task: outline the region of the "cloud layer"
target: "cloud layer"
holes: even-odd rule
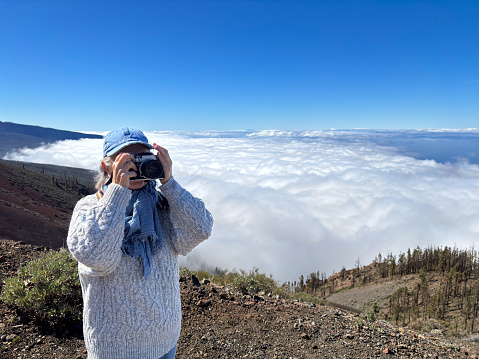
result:
[[[472,143],[477,144],[479,134],[473,130],[457,134],[453,131],[350,131],[281,132],[277,131],[200,132],[196,133],[164,132],[147,132],[149,140],[167,147],[173,159],[175,178],[195,195],[203,199],[215,218],[214,235],[181,261],[195,267],[206,264],[228,269],[250,269],[256,267],[282,281],[295,281],[300,276],[319,271],[329,275],[343,267],[352,268],[359,257],[361,264],[370,263],[378,253],[383,254],[404,252],[411,248],[433,245],[466,248],[472,246],[479,233],[479,166],[470,163]],[[101,154],[102,140],[61,141],[47,147],[19,151],[7,158],[16,160],[49,163],[97,170]],[[462,157],[469,160],[442,163],[429,158],[439,140],[456,143],[454,158]]]

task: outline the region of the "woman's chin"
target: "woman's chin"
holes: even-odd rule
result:
[[[145,186],[147,182],[142,180],[138,180],[140,181],[130,181],[129,187],[127,187],[131,190],[135,190],[140,189],[144,186]]]

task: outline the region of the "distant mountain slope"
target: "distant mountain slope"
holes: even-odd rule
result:
[[[0,158],[4,156],[8,152],[14,149],[27,147],[30,148],[34,148],[39,146],[43,143],[52,143],[57,141],[70,139],[75,140],[83,138],[104,138],[100,135],[88,134],[78,132],[59,130],[51,128],[47,128],[38,126],[26,125],[0,121]]]
[[[4,162],[30,171],[38,172],[45,175],[52,177],[58,178],[62,180],[66,177],[75,177],[78,183],[87,187],[94,187],[95,182],[94,179],[97,171],[90,170],[79,168],[72,167],[60,166],[49,164],[36,163],[16,161],[4,160],[0,160],[0,162]]]
[[[61,247],[65,244],[71,213],[76,203],[82,196],[93,191],[92,187],[78,183],[78,178],[66,175],[58,177],[31,171],[0,161],[0,238],[9,239],[16,241],[23,241],[30,244],[56,248]]]

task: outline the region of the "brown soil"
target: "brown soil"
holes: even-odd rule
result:
[[[318,306],[266,295],[250,297],[235,293],[228,288],[206,282],[195,285],[192,278],[180,278],[183,313],[182,331],[178,344],[178,358],[367,358],[407,357],[422,358],[476,358],[479,352],[477,343],[454,340],[397,327],[384,321],[370,323],[360,318],[358,314],[328,306]],[[68,327],[52,329],[39,326],[30,319],[20,317],[15,310],[0,302],[0,358],[8,359],[27,358],[57,358],[74,359],[87,358],[79,323],[73,323]],[[43,257],[46,250],[41,247],[0,239],[0,279],[2,283],[6,276],[14,275],[19,266],[33,259]]]

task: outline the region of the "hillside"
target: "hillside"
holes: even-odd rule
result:
[[[75,140],[83,138],[103,138],[102,136],[98,135],[69,131],[60,130],[38,126],[26,125],[0,121],[0,143],[2,144],[0,147],[0,159],[8,152],[14,149],[25,148],[23,147],[32,148],[39,147],[40,145],[68,139]]]
[[[384,278],[380,275],[378,267],[372,264],[360,268],[359,273],[357,269],[344,270],[333,275],[326,280],[331,284],[334,284],[334,289],[330,288],[324,297],[327,301],[340,304],[355,310],[364,314],[371,310],[375,302],[379,309],[383,310],[387,309],[389,297],[401,288],[406,287],[411,289],[415,287],[419,281],[418,275],[414,274],[405,276],[398,276],[394,278]]]
[[[72,167],[60,166],[49,164],[36,163],[16,161],[4,160],[0,160],[8,164],[25,169],[31,171],[43,174],[50,177],[52,176],[59,179],[64,179],[66,175],[66,177],[74,177],[81,184],[88,187],[94,186],[94,178],[98,171],[89,170],[78,168]]]
[[[182,329],[178,345],[177,358],[325,358],[383,358],[396,357],[435,358],[477,358],[478,350],[477,343],[446,339],[442,336],[426,334],[395,326],[385,321],[370,322],[354,313],[327,306],[319,306],[264,294],[250,296],[237,293],[229,288],[205,281],[199,282],[193,277],[179,277],[183,315]],[[0,355],[1,359],[34,358],[86,359],[80,323],[70,323],[69,327],[58,328],[54,331],[37,327],[31,318],[23,317],[0,301],[0,337],[2,344]],[[14,275],[18,267],[30,260],[44,256],[45,250],[40,247],[0,239],[0,280],[2,284],[7,275]]]
[[[0,161],[0,237],[32,244],[54,248],[58,248],[64,246],[72,211],[76,203],[81,196],[92,192],[91,185],[80,184],[75,177],[65,175],[57,177],[31,171]]]
[[[479,304],[479,262],[478,252],[473,247],[469,249],[459,249],[455,247],[443,247],[430,246],[422,249],[418,247],[398,255],[389,254],[383,258],[379,254],[373,262],[369,265],[348,270],[344,269],[328,278],[323,274],[311,273],[305,281],[301,275],[300,282],[292,284],[288,283],[289,290],[301,295],[307,295],[319,298],[326,303],[367,315],[371,315],[402,325],[424,331],[435,331],[448,336],[477,336],[478,330]]]

